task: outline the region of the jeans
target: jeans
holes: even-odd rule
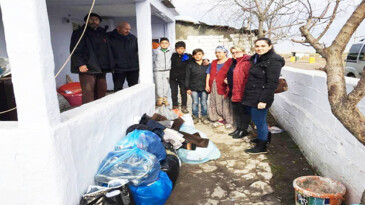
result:
[[[82,90],[82,104],[83,104],[96,100],[105,96],[107,91],[106,75],[105,73],[99,74],[93,74],[79,73],[79,78]]]
[[[239,102],[232,102],[232,106],[234,117],[234,118],[236,125],[237,128],[243,130],[247,130],[250,122],[251,121],[251,117],[247,109],[245,109],[244,105],[243,105]]]
[[[125,79],[127,79],[128,85],[128,87],[130,87],[134,85],[138,84],[139,74],[139,70],[135,71],[128,71],[120,73],[113,73],[114,91],[116,92],[123,89],[123,85],[125,81]]]
[[[207,101],[208,93],[204,91],[192,91],[192,111],[194,116],[199,117],[199,103],[201,106],[201,116],[207,116]]]
[[[170,79],[170,85],[171,91],[172,103],[174,107],[178,107],[179,106],[178,101],[178,85],[180,88],[181,99],[182,101],[181,106],[182,106],[186,107],[187,103],[187,95],[185,87],[185,84],[184,80],[178,79]]]
[[[245,106],[246,110],[247,109],[251,116],[252,120],[255,124],[257,128],[258,136],[257,138],[261,140],[267,140],[268,132],[269,132],[268,128],[267,119],[268,108],[264,109],[261,109],[250,107]]]

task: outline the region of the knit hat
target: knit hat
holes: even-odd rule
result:
[[[100,22],[102,22],[102,20],[101,16],[97,15],[99,14],[94,13],[90,13],[90,17],[94,17],[92,16],[99,18]],[[88,16],[87,14],[84,18],[85,23],[86,21]]]

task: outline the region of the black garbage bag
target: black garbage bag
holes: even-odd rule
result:
[[[180,163],[178,158],[176,154],[171,153],[166,155],[166,159],[162,161],[161,162],[161,170],[165,172],[168,176],[172,182],[174,187],[179,174]]]
[[[114,188],[109,188],[98,186],[91,186],[86,194],[83,195],[81,201],[80,200],[80,205],[132,205],[134,204],[133,199],[127,186],[123,185],[124,186],[112,187]]]

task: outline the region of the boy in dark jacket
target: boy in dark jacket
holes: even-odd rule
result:
[[[208,66],[203,64],[203,59],[204,53],[202,49],[195,49],[192,54],[195,61],[191,62],[187,65],[186,74],[185,84],[186,88],[188,94],[192,96],[192,108],[194,124],[199,122],[199,103],[201,107],[201,121],[205,124],[209,124],[207,109],[207,103],[208,93],[205,91],[206,73]]]
[[[185,82],[186,68],[187,64],[191,61],[192,57],[190,54],[188,54],[184,53],[186,48],[186,44],[182,41],[180,41],[175,44],[175,51],[177,52],[172,54],[171,61],[170,82],[171,93],[172,95],[173,109],[177,109],[179,108],[178,101],[178,87],[180,87],[181,101],[182,99],[181,107],[181,111],[184,113],[188,113],[187,106],[187,96],[185,86]]]

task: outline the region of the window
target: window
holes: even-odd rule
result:
[[[359,60],[361,61],[365,61],[365,46],[364,46],[361,51],[360,55],[359,56]]]
[[[357,57],[362,46],[362,44],[355,44],[354,46],[353,44],[349,51],[347,58],[347,61],[356,61],[357,59]]]

